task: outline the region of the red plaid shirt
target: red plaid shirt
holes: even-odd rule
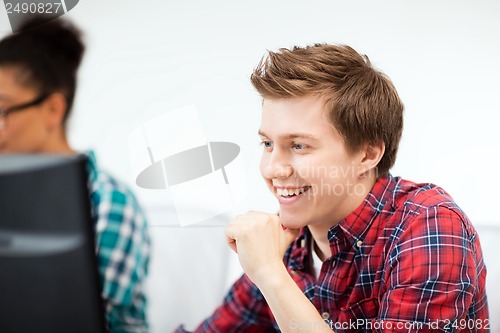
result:
[[[377,180],[371,192],[357,209],[328,232],[332,256],[323,262],[319,276],[316,280],[312,274],[310,248],[311,235],[306,227],[285,253],[284,261],[293,279],[335,332],[489,332],[488,306],[485,291],[486,268],[484,264],[478,235],[467,217],[444,190],[432,184],[417,184],[390,176]],[[197,328],[195,332],[275,332],[279,329],[265,300],[259,290],[244,274],[232,287],[221,306]],[[290,322],[298,327],[307,323]],[[176,332],[185,332],[181,325]]]

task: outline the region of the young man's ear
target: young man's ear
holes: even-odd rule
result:
[[[67,104],[65,96],[61,93],[57,92],[48,96],[44,103],[46,115],[46,123],[50,129],[57,128],[63,125]]]
[[[382,158],[384,154],[385,150],[385,145],[383,141],[380,141],[376,143],[365,144],[361,150],[359,157],[358,170],[357,174],[358,178],[364,177],[368,175],[372,172],[375,172],[378,164]]]

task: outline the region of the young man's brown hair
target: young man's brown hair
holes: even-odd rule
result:
[[[315,44],[311,46],[288,49],[283,48],[276,52],[271,52],[261,60],[251,76],[251,82],[264,99],[299,97],[314,95],[325,99],[330,111],[330,120],[334,127],[344,138],[346,145],[350,152],[356,152],[365,144],[384,142],[385,152],[377,167],[378,176],[386,175],[394,164],[403,127],[403,105],[390,79],[382,73],[373,68],[367,56],[362,56],[349,46],[341,45]]]

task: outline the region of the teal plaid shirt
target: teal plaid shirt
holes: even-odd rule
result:
[[[97,168],[96,159],[92,150],[85,154],[88,158],[88,164],[90,199],[96,234],[96,247],[99,272],[99,281],[102,288],[102,295],[106,311],[107,325],[111,333],[143,333],[149,331],[146,316],[146,298],[144,292],[144,283],[148,270],[150,246],[147,223],[145,216],[132,192],[124,185],[105,172]]]

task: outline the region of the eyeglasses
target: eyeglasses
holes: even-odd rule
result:
[[[29,102],[22,104],[5,108],[0,108],[0,131],[6,128],[7,124],[7,116],[12,113],[19,111],[21,111],[30,107],[35,106],[43,102],[49,95],[50,94],[44,94]]]

